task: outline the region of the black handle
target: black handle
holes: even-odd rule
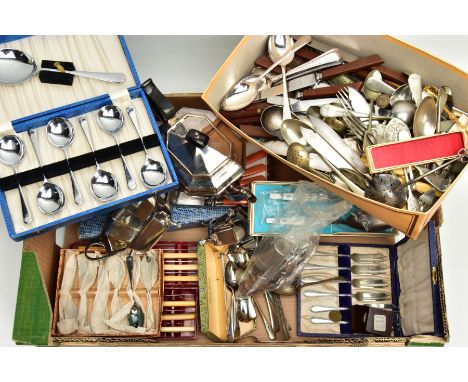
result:
[[[185,139],[190,143],[197,147],[202,148],[203,148],[207,145],[209,140],[209,136],[195,129],[190,129],[186,135]]]

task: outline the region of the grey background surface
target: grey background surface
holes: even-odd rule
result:
[[[126,39],[141,79],[152,77],[157,86],[165,93],[189,92],[202,92],[216,71],[240,39],[240,36],[127,36]],[[466,175],[448,197],[443,208],[445,220],[441,231],[443,258],[444,279],[451,336],[450,346],[468,345],[468,332],[466,328],[468,284],[465,279],[468,268],[468,258],[467,254],[468,240],[466,221],[468,214],[468,179]],[[15,345],[11,339],[12,334],[20,265],[22,244],[12,241],[7,234],[3,218],[0,218],[0,290],[0,346]],[[468,36],[399,36],[404,40],[467,71],[468,67]]]

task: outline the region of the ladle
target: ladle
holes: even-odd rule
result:
[[[35,153],[43,174],[43,184],[39,191],[37,195],[37,200],[38,206],[41,212],[48,215],[54,214],[60,211],[64,205],[65,201],[65,197],[63,191],[61,187],[55,184],[49,182],[45,174],[40,156],[39,145],[37,134],[38,134],[37,129],[30,129],[28,133],[30,137],[33,147]]]
[[[136,301],[134,296],[135,292],[133,281],[133,273],[134,265],[133,252],[126,257],[126,261],[127,269],[129,276],[130,286],[132,293],[133,304],[128,315],[128,319],[129,325],[135,328],[142,327],[144,326],[144,318],[145,316],[143,310],[140,306]]]
[[[23,222],[26,224],[30,224],[32,220],[30,212],[25,200],[20,182],[18,176],[17,169],[24,156],[24,144],[22,140],[18,137],[14,135],[6,135],[0,138],[0,161],[4,164],[11,167],[13,169],[18,185],[18,189],[20,197],[21,209],[22,207]]]
[[[126,76],[122,73],[110,73],[94,72],[62,70],[47,68],[38,68],[32,57],[22,51],[14,49],[0,49],[0,84],[5,84],[14,85],[21,84],[29,80],[41,71],[71,74],[75,76],[84,77],[97,80],[114,83],[120,83],[125,82]]]
[[[107,105],[98,110],[97,120],[98,124],[103,131],[114,137],[117,147],[119,151],[127,182],[127,185],[130,190],[136,189],[136,184],[130,171],[124,156],[121,150],[119,142],[117,135],[120,132],[124,125],[123,115],[121,111],[117,106],[113,105]]]
[[[70,121],[64,118],[59,117],[51,120],[47,125],[46,129],[47,133],[47,137],[50,143],[57,148],[61,149],[64,153],[69,170],[69,172],[75,203],[79,205],[83,204],[83,198],[73,172],[70,165],[67,151],[74,139],[74,128]]]
[[[132,104],[126,108],[126,110],[134,127],[138,134],[145,152],[146,158],[145,162],[140,171],[141,178],[145,186],[149,188],[157,186],[161,184],[165,181],[166,177],[166,169],[161,162],[152,159],[149,155],[146,147],[144,143],[136,111]]]
[[[113,199],[117,195],[118,189],[118,183],[116,178],[109,172],[102,170],[96,158],[95,152],[92,141],[92,138],[87,121],[85,117],[80,117],[79,122],[84,134],[93,154],[96,166],[96,171],[93,177],[92,177],[90,185],[92,194],[97,200],[102,201],[108,201]]]
[[[310,42],[311,38],[310,36],[301,36],[295,43],[282,57],[277,60],[267,69],[263,73],[263,74],[257,77],[249,75],[241,80],[230,89],[222,100],[221,105],[222,109],[228,111],[235,111],[247,106],[257,98],[259,90],[266,82],[266,77],[268,73],[283,62],[288,60],[290,54],[295,52]]]

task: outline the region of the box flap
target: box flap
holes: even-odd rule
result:
[[[22,258],[15,316],[13,332],[13,340],[20,344],[47,345],[49,337],[52,315],[52,310],[43,279],[42,279],[37,260],[36,253],[29,251],[24,251]]]
[[[33,36],[29,37],[13,36],[0,36],[0,49],[19,49],[32,57],[39,68],[43,60],[52,60],[73,62],[77,71],[102,72],[117,72],[124,73],[127,78],[125,82],[118,84],[83,78],[75,76],[73,86],[57,85],[41,83],[38,74],[28,81],[19,85],[10,85],[0,84],[0,124],[8,122],[27,119],[42,111],[49,110],[118,91],[139,86],[140,82],[124,39],[118,36],[78,36],[64,35],[60,36]]]

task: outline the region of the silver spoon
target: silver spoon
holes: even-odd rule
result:
[[[32,129],[28,131],[28,133],[30,138],[38,161],[43,173],[43,184],[39,191],[37,195],[37,200],[38,206],[41,212],[48,215],[55,214],[61,210],[65,202],[65,197],[63,191],[61,187],[55,184],[49,182],[45,175],[43,168],[42,163],[40,156],[39,145],[37,135],[38,134],[36,129]]]
[[[128,318],[129,325],[136,328],[144,326],[144,319],[145,315],[142,309],[136,301],[134,297],[134,292],[135,294],[133,283],[133,273],[134,263],[133,254],[131,254],[126,257],[126,263],[129,276],[130,286],[132,293],[133,304],[131,308],[129,313]]]
[[[414,118],[413,127],[413,133],[415,137],[424,136],[428,136],[432,135],[436,132],[437,124],[437,111],[436,104],[435,100],[431,97],[425,97],[422,101],[418,107],[415,114]]]
[[[26,224],[30,224],[32,220],[27,204],[26,204],[22,189],[17,172],[17,168],[24,156],[24,144],[20,138],[16,136],[12,135],[6,135],[0,138],[0,161],[4,164],[11,167],[13,170],[18,183],[18,190],[20,195],[21,209],[22,207],[23,222]]]
[[[274,61],[279,59],[289,50],[293,44],[293,39],[288,35],[273,35],[269,37],[268,48],[268,52],[271,60]],[[287,87],[286,74],[286,66],[294,59],[294,54],[290,54],[288,59],[283,60],[280,65],[282,73],[283,99],[283,120],[290,119],[291,117],[291,111],[289,103]]]
[[[412,93],[408,84],[403,84],[394,91],[389,100],[390,104],[392,107],[394,103],[400,100],[411,101],[412,99]]]
[[[266,132],[276,137],[281,140],[284,140],[283,136],[281,133],[281,124],[283,120],[282,113],[283,115],[283,108],[280,106],[274,105],[268,107],[263,110],[260,117],[260,121],[261,125]]]
[[[80,116],[79,122],[88,143],[94,156],[96,167],[96,171],[93,177],[92,177],[90,185],[92,194],[97,200],[102,201],[108,201],[113,199],[117,195],[118,189],[118,182],[114,175],[109,172],[102,170],[96,158],[91,136],[88,124],[86,118]]]
[[[107,105],[98,110],[97,120],[98,124],[103,131],[114,137],[117,147],[119,151],[127,182],[127,185],[130,190],[136,189],[136,184],[131,174],[127,164],[124,156],[121,150],[117,135],[124,126],[124,120],[123,115],[121,111],[117,106],[113,105]]]
[[[135,108],[131,105],[126,108],[126,110],[134,127],[138,134],[145,152],[146,158],[145,162],[140,171],[141,178],[143,182],[146,187],[151,188],[157,186],[161,184],[165,181],[166,177],[166,169],[161,162],[152,159],[149,155],[143,140],[137,115]]]
[[[226,285],[231,292],[231,304],[229,318],[227,336],[229,342],[233,342],[239,336],[240,330],[238,323],[237,314],[237,310],[235,292],[238,288],[238,282],[235,271],[234,262],[228,261],[225,267],[224,277]]]
[[[79,205],[83,204],[83,199],[79,188],[70,165],[68,156],[67,152],[68,148],[72,143],[74,139],[74,128],[70,121],[64,118],[59,117],[51,120],[47,125],[46,132],[47,130],[47,137],[50,143],[63,151],[68,165],[74,198],[75,203]]]
[[[438,95],[436,105],[436,115],[437,123],[436,132],[438,135],[441,131],[441,123],[442,113],[448,99],[448,95],[446,91],[445,92],[445,87],[441,87],[438,92]]]
[[[45,68],[38,68],[32,57],[22,51],[13,49],[0,49],[0,83],[5,84],[14,85],[21,84],[29,80],[41,71],[56,72],[61,72],[57,69]],[[123,73],[105,73],[97,72],[71,71],[65,70],[64,73],[70,74],[77,76],[114,83],[120,83],[125,82],[126,78]]]
[[[391,110],[392,116],[399,119],[404,122],[408,126],[412,125],[416,110],[416,106],[413,102],[405,100],[397,100],[393,105]]]

